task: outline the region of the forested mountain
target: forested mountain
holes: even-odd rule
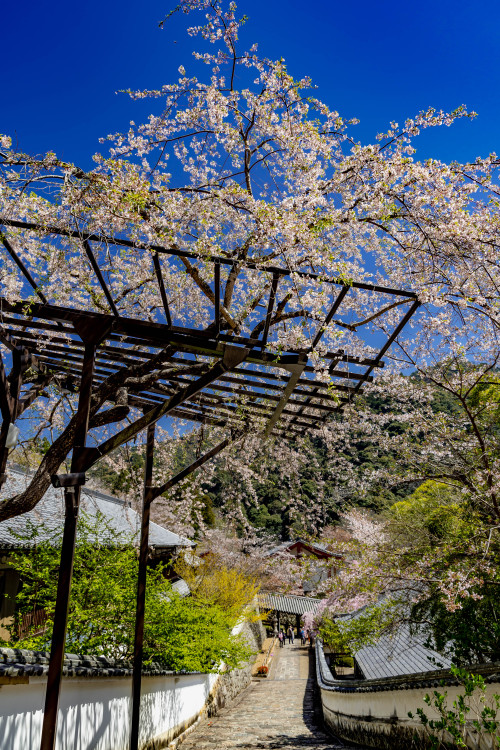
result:
[[[298,534],[318,535],[325,526],[338,523],[340,511],[347,506],[358,506],[379,513],[408,496],[418,487],[422,479],[409,477],[402,468],[399,448],[407,441],[415,441],[415,435],[408,436],[408,425],[397,418],[391,419],[395,400],[381,390],[359,400],[359,410],[370,415],[383,418],[384,443],[372,435],[359,434],[357,414],[351,428],[348,414],[339,415],[337,423],[342,425],[347,439],[336,448],[333,455],[328,440],[319,435],[286,442],[289,456],[299,456],[293,472],[283,472],[283,455],[274,451],[274,446],[264,442],[254,451],[248,465],[250,476],[241,483],[232,465],[228,466],[223,459],[216,460],[208,478],[201,474],[196,490],[197,499],[201,507],[202,522],[211,528],[220,524],[231,501],[234,485],[238,484],[239,506],[246,520],[254,527],[283,540]],[[142,479],[143,458],[140,449],[131,449],[119,469],[104,462],[91,471],[93,479],[115,494],[131,493],[139,496]],[[191,435],[173,445],[171,470],[174,474],[195,459],[199,453],[199,436]],[[434,414],[452,419],[458,418],[463,409],[452,393],[433,386],[430,407]],[[407,378],[417,390],[424,385],[417,374]],[[175,492],[168,497],[168,503],[175,505],[179,499]],[[312,519],[303,510],[315,507]],[[391,441],[398,446],[398,450],[391,448]]]

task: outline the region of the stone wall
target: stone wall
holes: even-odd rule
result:
[[[250,685],[252,668],[256,655],[260,650],[265,639],[266,635],[265,629],[261,621],[255,622],[251,622],[245,621],[241,630],[249,644],[256,653],[242,668],[233,670],[229,672],[221,674],[207,703],[207,712],[208,716],[212,716],[216,715],[219,709],[225,706],[229,703],[240,693]]]

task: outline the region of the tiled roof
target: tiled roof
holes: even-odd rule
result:
[[[411,634],[409,624],[401,624],[394,633],[381,636],[374,645],[364,647],[354,654],[357,663],[366,679],[380,679],[400,676],[442,669],[449,669],[452,663],[450,659],[424,645],[430,633],[422,627]],[[360,616],[368,608],[365,606],[355,612],[337,617],[340,621],[354,619]]]
[[[376,679],[406,675],[442,669],[448,669],[451,665],[450,659],[425,646],[426,635],[422,633],[418,634],[411,634],[408,625],[401,625],[395,634],[382,636],[375,645],[364,647],[355,653],[355,658],[363,674],[366,679]]]
[[[316,598],[310,597],[291,595],[285,595],[270,593],[261,593],[259,596],[259,606],[264,609],[277,610],[283,613],[303,615],[307,612],[314,612],[319,604],[321,600]]]
[[[23,534],[29,520],[36,525],[43,523],[48,530],[62,529],[64,514],[63,490],[50,487],[37,505],[34,510],[0,523],[0,549],[7,549],[22,546],[15,534]],[[111,541],[118,539],[122,536],[129,538],[134,535],[139,536],[141,520],[140,515],[125,504],[122,500],[82,486],[81,499],[81,509],[91,516],[99,512],[105,517],[107,526],[111,529]],[[151,521],[149,542],[152,547],[158,550],[180,547],[189,547],[194,546],[193,542],[170,531]],[[30,475],[19,469],[9,468],[9,477],[0,491],[0,500],[17,494],[25,489],[30,479]]]
[[[297,544],[302,544],[311,548],[319,551],[325,553],[332,554],[327,548],[325,544],[309,542],[300,538],[285,542],[271,549],[266,555],[272,555],[281,552],[285,551],[290,548]]]
[[[129,677],[132,673],[132,663],[125,661],[99,656],[76,655],[67,653],[64,655],[63,672],[64,677]],[[41,676],[48,674],[49,654],[45,652],[38,652],[22,649],[0,648],[0,677]],[[173,672],[162,665],[154,662],[143,668],[142,674],[146,676],[166,676],[176,674],[201,674],[197,672]]]

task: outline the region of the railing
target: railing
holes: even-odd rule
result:
[[[274,636],[270,646],[269,647],[265,658],[263,662],[263,666],[268,666],[270,659],[277,641],[277,636]]]

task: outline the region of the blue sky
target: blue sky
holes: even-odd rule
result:
[[[240,0],[239,11],[249,16],[244,40],[259,42],[260,53],[273,58],[284,57],[294,76],[310,75],[318,86],[317,96],[347,117],[357,116],[361,121],[353,134],[367,143],[393,119],[399,121],[429,106],[451,110],[463,103],[479,113],[479,118],[423,135],[418,156],[466,160],[495,151],[499,152],[500,118],[500,4],[494,0],[440,0],[403,3],[392,0],[350,3],[316,0],[306,3],[298,0]],[[190,54],[196,43],[182,32],[188,17],[178,13],[161,31],[157,24],[174,5],[153,0],[120,0],[88,0],[84,3],[53,2],[43,3],[29,1],[8,4],[2,11],[2,44],[0,132],[16,136],[19,148],[31,154],[51,150],[85,168],[91,166],[90,156],[99,148],[98,137],[126,129],[131,118],[137,122],[155,108],[153,102],[136,103],[114,92],[123,88],[153,88],[174,79],[182,62],[190,72],[196,68]]]

